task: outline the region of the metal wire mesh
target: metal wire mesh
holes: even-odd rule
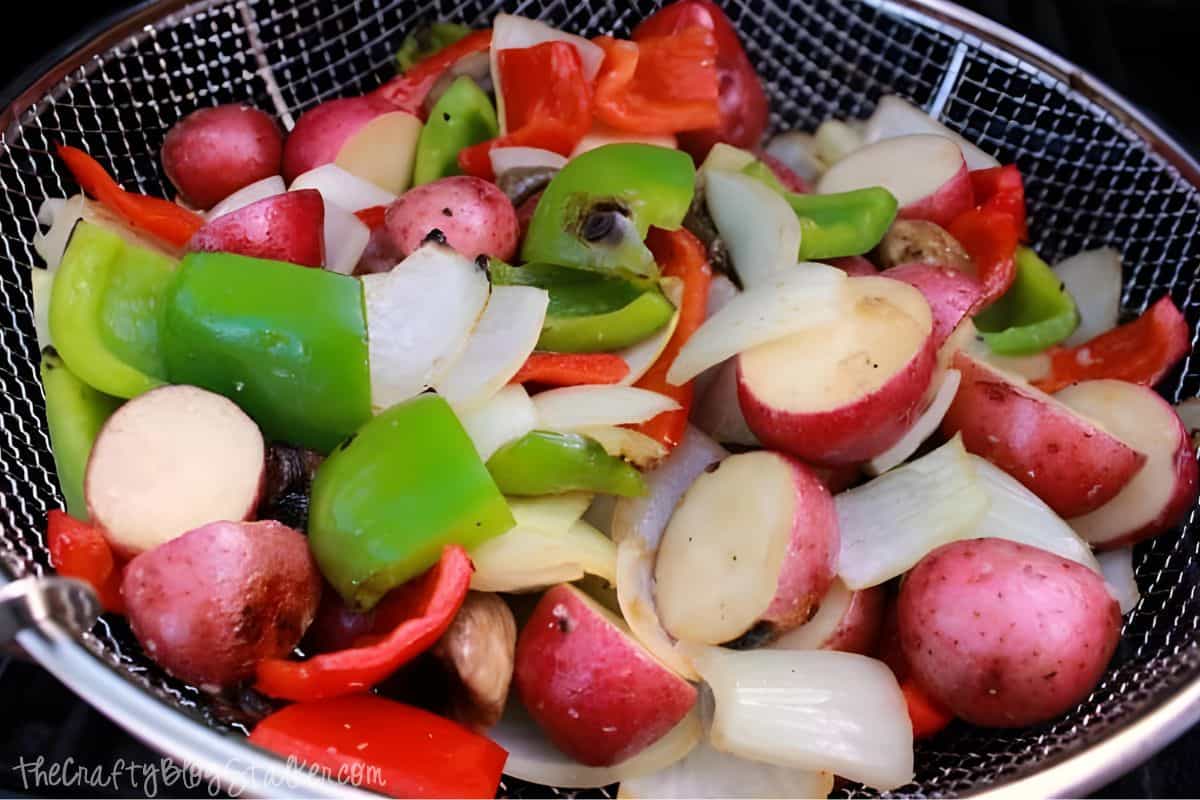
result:
[[[121,44],[91,57],[25,110],[0,140],[0,568],[13,578],[48,570],[42,531],[46,509],[60,505],[45,426],[29,291],[37,208],[45,197],[66,196],[75,190],[49,152],[57,141],[77,145],[102,158],[123,184],[161,195],[166,189],[157,156],[169,125],[194,108],[234,100],[293,115],[329,97],[370,89],[392,71],[392,54],[407,31],[438,18],[484,25],[499,9],[539,17],[584,34],[621,33],[660,4],[651,0],[618,3],[613,0],[244,0],[197,3],[142,28]],[[886,0],[731,0],[725,3],[770,91],[775,129],[812,128],[829,116],[864,116],[884,92],[904,94],[1006,161],[1016,161],[1026,177],[1035,246],[1050,261],[1087,247],[1109,244],[1125,255],[1125,311],[1138,312],[1167,291],[1184,310],[1194,331],[1200,321],[1194,278],[1200,247],[1200,193],[1118,119],[1052,75],[945,23]],[[1054,723],[1014,732],[982,731],[959,724],[919,747],[917,779],[895,795],[954,796],[1043,768],[1134,720],[1200,674],[1197,640],[1200,534],[1193,511],[1186,525],[1137,548],[1137,575],[1144,599],[1127,621],[1115,665],[1085,703]],[[239,710],[171,679],[141,654],[123,623],[102,619],[86,642],[95,653],[135,684],[218,729],[245,732]],[[1163,386],[1169,400],[1198,394],[1200,373],[1191,357]],[[549,789],[508,781],[502,790],[515,796],[545,794]],[[852,784],[838,790],[847,797],[871,794]]]

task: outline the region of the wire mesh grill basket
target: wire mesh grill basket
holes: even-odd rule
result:
[[[0,581],[50,572],[42,531],[47,510],[61,505],[46,430],[28,283],[37,210],[44,198],[71,195],[76,189],[49,151],[58,141],[80,146],[101,158],[124,185],[160,195],[168,192],[157,156],[165,133],[176,120],[197,107],[240,100],[274,112],[285,122],[324,99],[369,90],[393,71],[393,52],[408,30],[441,18],[483,26],[500,9],[536,17],[587,35],[624,32],[660,4],[651,0],[240,0],[215,0],[187,5],[169,1],[148,6],[47,72],[5,113],[0,150]],[[1084,248],[1109,245],[1122,252],[1125,268],[1124,310],[1133,315],[1167,292],[1185,312],[1194,331],[1200,321],[1195,275],[1200,249],[1200,169],[1168,139],[1100,84],[1025,40],[937,0],[725,0],[770,93],[773,129],[813,128],[826,117],[865,117],[883,93],[903,94],[1007,163],[1015,161],[1026,176],[1034,245],[1050,262]],[[1137,548],[1136,569],[1143,600],[1127,621],[1114,665],[1083,705],[1050,724],[1016,731],[982,731],[959,724],[918,748],[916,779],[894,794],[940,796],[1006,790],[1023,796],[1083,792],[1148,755],[1200,716],[1200,564],[1200,532],[1193,510],[1184,526]],[[240,709],[171,679],[143,655],[122,622],[102,618],[82,644],[51,630],[21,639],[29,650],[70,686],[153,745],[231,780],[227,757],[234,754],[268,773],[283,767],[241,745],[246,722]],[[1200,373],[1194,354],[1161,387],[1170,402],[1199,393]],[[515,796],[571,793],[506,780],[502,792]],[[259,792],[286,785],[290,793],[334,791],[333,785],[258,782]],[[848,798],[872,794],[852,784],[838,790]]]

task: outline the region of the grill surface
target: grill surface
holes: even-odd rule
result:
[[[392,55],[405,33],[425,22],[448,18],[482,26],[500,9],[538,17],[582,34],[624,33],[659,4],[645,0],[524,0],[513,2],[431,0],[249,0],[198,3],[166,13],[102,45],[12,110],[12,122],[0,140],[0,568],[11,579],[49,571],[42,533],[46,510],[60,505],[45,424],[29,295],[36,210],[44,198],[77,191],[49,150],[58,141],[82,147],[104,160],[123,184],[157,194],[167,193],[157,154],[169,125],[194,108],[224,102],[245,101],[288,118],[326,98],[368,90],[392,73]],[[942,10],[867,0],[726,0],[727,11],[740,29],[771,95],[773,129],[812,128],[829,116],[865,116],[884,92],[904,94],[1006,162],[1015,161],[1026,176],[1034,245],[1050,262],[1084,248],[1111,245],[1124,253],[1124,310],[1132,315],[1169,292],[1196,330],[1200,308],[1194,293],[1200,202],[1190,163],[1161,142],[1151,146],[1114,104],[1092,100],[1059,71],[996,45],[943,19]],[[960,724],[918,748],[916,781],[895,794],[957,795],[1037,772],[1089,747],[1147,714],[1200,678],[1197,638],[1200,534],[1193,511],[1185,525],[1137,548],[1137,575],[1144,599],[1130,617],[1113,667],[1085,703],[1055,723],[1013,732],[984,732]],[[246,731],[240,712],[168,677],[142,654],[120,620],[102,619],[84,643],[93,654],[137,686],[210,727],[233,734]],[[1198,394],[1200,378],[1193,354],[1161,387],[1170,401]],[[1101,774],[1104,764],[1075,761],[1077,790]],[[507,781],[502,791],[517,796],[545,794],[548,789]],[[839,791],[850,798],[872,794],[852,784]]]

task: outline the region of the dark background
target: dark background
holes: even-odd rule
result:
[[[968,0],[964,5],[1017,30],[1091,71],[1144,109],[1195,154],[1200,156],[1200,114],[1196,114],[1197,54],[1200,49],[1200,0]],[[82,766],[110,765],[115,761],[154,763],[158,758],[75,697],[37,667],[0,655],[0,796],[62,796],[64,789],[40,788],[25,783],[15,766],[23,757],[27,762],[42,754],[48,763],[72,757]],[[14,26],[0,50],[0,85],[7,84],[57,47],[133,3],[106,0],[60,5],[52,23]],[[1189,734],[1138,769],[1097,793],[1098,797],[1193,797],[1200,793],[1200,729]],[[144,795],[143,789],[127,782],[119,787],[91,791],[87,796],[108,797]],[[206,786],[190,790],[178,785],[158,788],[161,796],[207,796]]]

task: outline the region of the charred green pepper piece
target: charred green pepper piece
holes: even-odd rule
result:
[[[1078,325],[1079,317],[1075,302],[1053,270],[1032,249],[1019,246],[1015,254],[1016,276],[1012,285],[1002,297],[974,318],[978,331],[993,352],[1004,355],[1029,355],[1041,352],[1069,337]]]
[[[647,491],[641,472],[624,461],[607,453],[597,441],[578,434],[534,431],[500,448],[488,460],[487,467],[502,492],[511,496],[530,496],[558,494],[570,491],[584,491],[621,496],[641,496]]]
[[[433,107],[419,137],[416,151],[413,182],[414,186],[429,183],[442,178],[461,174],[458,164],[458,152],[464,148],[499,136],[499,127],[495,110],[489,98],[469,76],[462,76],[454,81]]]

